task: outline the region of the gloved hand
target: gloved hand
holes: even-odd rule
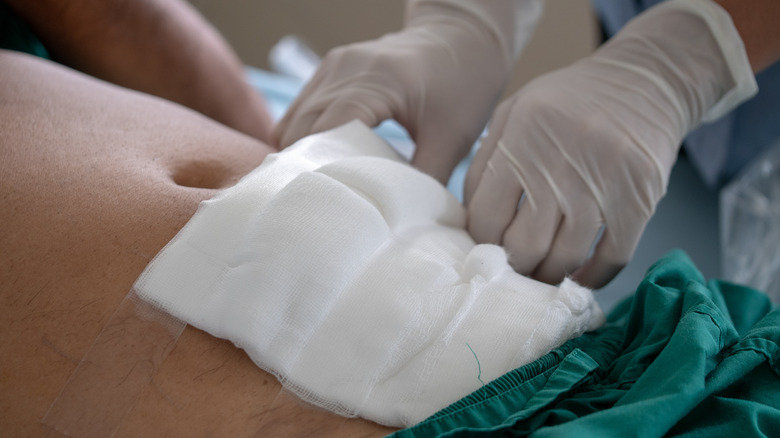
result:
[[[477,241],[504,244],[517,271],[552,284],[569,275],[582,284],[601,288],[630,260],[642,232],[664,192],[683,137],[702,121],[717,118],[756,92],[755,81],[740,38],[727,12],[709,0],[670,0],[635,19],[591,57],[532,81],[499,107],[466,179],[465,194],[469,215],[469,231]],[[585,260],[602,225],[605,230],[591,257]]]
[[[400,32],[386,35],[380,39],[339,47],[327,55],[316,73],[275,129],[274,140],[279,147],[286,147],[306,135],[334,128],[356,118],[373,127],[388,118],[394,118],[407,129],[417,146],[412,164],[444,183],[482,131],[507,81],[513,58],[530,34],[541,11],[540,0],[499,0],[488,2],[473,0],[419,0],[411,2],[407,11],[407,26]]]

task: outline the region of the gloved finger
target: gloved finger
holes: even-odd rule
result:
[[[504,234],[502,244],[509,254],[509,261],[516,271],[524,275],[531,275],[547,256],[549,252],[562,219],[562,215],[555,200],[555,195],[549,187],[542,185],[533,189],[533,193],[528,191],[519,206],[516,215]]]
[[[312,127],[321,114],[321,110],[312,110],[296,116],[289,124],[279,139],[278,147],[281,149],[288,147],[300,139],[312,133]]]
[[[500,244],[505,231],[515,216],[518,203],[523,193],[523,186],[502,157],[497,148],[492,157],[488,162],[478,184],[471,201],[468,205],[468,231],[477,243],[489,243]]]
[[[467,206],[469,204],[476,190],[481,177],[485,170],[488,162],[494,151],[497,144],[504,132],[504,129],[509,118],[511,106],[509,101],[504,101],[495,112],[494,118],[489,124],[487,137],[482,141],[474,159],[468,170],[464,185],[464,201]]]
[[[311,128],[309,134],[320,132],[337,127],[356,119],[371,127],[377,126],[382,121],[392,116],[387,104],[377,97],[371,97],[361,96],[362,99],[351,98],[341,99],[333,103],[323,110]]]
[[[465,140],[451,129],[438,129],[432,125],[417,133],[415,152],[411,161],[412,166],[438,180],[441,184],[446,185],[453,170],[468,152],[472,142],[470,138]]]
[[[533,273],[532,277],[540,281],[550,284],[559,284],[565,276],[571,275],[584,264],[603,222],[600,211],[595,203],[588,206],[582,205],[571,209],[575,211],[565,214],[556,233],[550,250],[546,257]]]
[[[572,275],[572,279],[582,285],[596,289],[601,288],[612,280],[628,262],[633,254],[635,248],[641,234],[641,228],[633,241],[618,241],[615,237],[616,233],[612,232],[607,224],[600,241],[597,245],[593,255],[585,263],[585,264]]]
[[[295,136],[289,134],[290,128],[298,122],[299,114],[303,114],[302,107],[306,106],[311,107],[311,102],[316,92],[327,75],[324,71],[324,60],[323,63],[315,74],[288,108],[281,120],[276,125],[272,134],[272,141],[277,148],[282,149],[292,144],[288,141]],[[313,109],[309,108],[307,112],[311,113]],[[288,142],[282,142],[285,138]],[[316,118],[315,116],[309,116]]]

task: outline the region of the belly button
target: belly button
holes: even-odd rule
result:
[[[221,189],[234,184],[237,180],[231,171],[222,163],[215,161],[189,160],[178,163],[172,167],[171,177],[175,184],[185,187],[205,189]]]

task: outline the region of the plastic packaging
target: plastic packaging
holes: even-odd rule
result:
[[[293,35],[286,35],[270,50],[269,57],[269,61],[274,70],[282,74],[295,77],[304,82],[308,81],[312,77],[320,63],[320,58],[300,37]]]
[[[778,143],[746,169],[732,182],[721,191],[721,238],[723,273],[726,280],[747,285],[767,293],[775,304],[780,303],[780,233],[780,143]]]

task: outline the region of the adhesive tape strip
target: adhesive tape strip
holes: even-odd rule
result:
[[[157,370],[174,346],[186,324],[140,299],[132,289],[121,303],[74,371],[43,419],[42,423],[68,436],[83,437],[107,437],[113,434],[126,414],[131,410],[141,393],[151,381]]]

